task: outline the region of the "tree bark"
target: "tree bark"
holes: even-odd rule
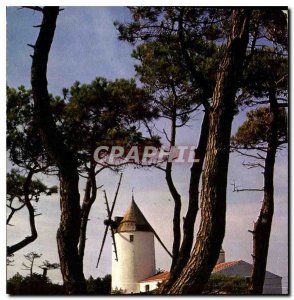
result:
[[[17,243],[11,246],[7,246],[7,256],[9,256],[20,250],[36,240],[38,236],[36,227],[35,222],[35,212],[33,207],[30,201],[29,196],[30,191],[29,190],[34,172],[33,170],[30,170],[26,179],[23,186],[25,201],[25,206],[27,207],[29,214],[29,221],[30,225],[31,235],[24,238],[24,239]]]
[[[271,86],[269,93],[270,111],[270,129],[267,152],[265,160],[264,177],[264,196],[260,213],[256,223],[254,224],[253,237],[253,265],[252,282],[250,288],[250,294],[262,294],[265,277],[271,228],[272,220],[274,212],[274,170],[275,160],[278,144],[277,120],[279,111],[275,88],[274,89],[274,82]]]
[[[196,241],[192,254],[187,264],[183,270],[180,276],[168,292],[168,294],[197,294],[201,293],[209,278],[212,270],[217,260],[225,232],[226,197],[227,177],[229,158],[231,127],[236,108],[235,97],[239,76],[241,72],[249,37],[249,9],[235,9],[232,13],[232,29],[227,44],[227,49],[221,64],[219,73],[218,73],[212,101],[212,105],[209,117],[209,132],[205,163],[203,175],[203,183],[201,195],[201,222]]]
[[[77,168],[77,162],[75,157],[71,151],[65,146],[62,135],[58,132],[52,114],[47,87],[47,76],[46,78],[48,58],[55,31],[57,17],[59,12],[59,7],[42,7],[43,18],[38,37],[34,49],[34,53],[32,57],[31,80],[33,97],[34,101],[35,117],[37,123],[40,129],[41,138],[46,150],[52,159],[58,166],[60,173],[60,200],[61,216],[59,228],[57,234],[57,242],[62,275],[67,294],[80,294],[85,293],[85,282],[82,261],[78,254],[78,248],[80,224],[80,197],[78,187],[79,178]]]

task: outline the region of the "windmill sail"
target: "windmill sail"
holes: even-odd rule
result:
[[[111,234],[114,247],[114,251],[116,256],[116,260],[118,260],[116,242],[115,243],[114,231],[114,227],[116,227],[116,225],[115,221],[112,220],[112,216],[117,197],[121,182],[122,177],[122,173],[121,172],[117,189],[115,195],[112,205],[111,209],[110,210],[109,203],[107,197],[106,191],[104,189],[104,193],[106,208],[108,217],[104,222],[104,223],[106,226],[102,242],[98,258],[96,266],[96,268],[98,268],[105,242],[108,231],[110,229]]]

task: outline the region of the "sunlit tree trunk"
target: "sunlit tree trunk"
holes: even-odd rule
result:
[[[212,105],[209,117],[209,132],[203,177],[203,183],[201,195],[201,222],[195,245],[190,258],[186,266],[177,280],[168,292],[168,294],[198,294],[202,292],[209,278],[213,268],[217,260],[225,232],[226,200],[227,177],[230,147],[231,126],[236,107],[235,100],[235,96],[237,88],[237,83],[241,72],[247,46],[249,33],[249,10],[245,9],[235,9],[232,13],[231,25],[232,25],[231,33],[227,43],[227,49],[220,66],[213,95]]]

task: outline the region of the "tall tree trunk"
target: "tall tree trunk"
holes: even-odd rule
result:
[[[231,126],[236,107],[235,100],[235,96],[237,88],[237,84],[244,59],[249,37],[249,9],[235,9],[232,13],[232,30],[227,45],[227,49],[221,64],[214,91],[211,111],[209,117],[209,132],[205,165],[203,175],[203,183],[201,195],[201,222],[196,241],[192,254],[186,266],[183,270],[180,276],[168,292],[168,294],[197,294],[201,293],[209,278],[212,270],[217,260],[225,232],[226,199],[227,179],[231,130]]]
[[[61,216],[59,228],[57,234],[57,243],[60,260],[61,270],[65,287],[68,294],[80,294],[85,292],[85,281],[83,273],[83,266],[82,261],[78,254],[78,248],[80,224],[80,197],[78,187],[79,178],[77,168],[77,162],[75,157],[71,151],[65,146],[62,136],[57,129],[53,117],[47,87],[47,69],[48,57],[55,31],[57,17],[59,13],[59,7],[45,7],[42,9],[43,18],[38,37],[34,49],[34,53],[32,57],[31,80],[34,102],[35,118],[40,130],[42,141],[47,151],[51,158],[58,166],[60,173],[60,200]]]
[[[250,294],[262,294],[265,277],[271,228],[272,220],[274,212],[274,170],[276,151],[277,153],[278,141],[277,122],[279,110],[276,96],[276,92],[274,88],[274,82],[271,86],[269,93],[270,111],[270,128],[267,152],[265,160],[264,177],[264,196],[260,213],[256,223],[254,224],[253,237],[253,264],[252,283],[250,289]]]
[[[178,258],[181,239],[181,224],[180,220],[181,206],[181,197],[176,188],[173,181],[172,176],[172,162],[167,162],[165,173],[166,173],[166,181],[169,189],[174,201],[173,227],[173,240],[172,255],[173,255],[172,259],[171,270],[173,269]],[[171,132],[170,147],[175,146],[176,132],[176,109],[174,105],[172,113]]]
[[[89,214],[92,206],[96,199],[97,193],[97,188],[95,174],[95,167],[93,163],[92,162],[88,172],[88,176],[89,176],[87,181],[86,186],[84,198],[82,205],[81,212],[81,216],[80,237],[78,250],[80,258],[83,260],[86,241],[86,233],[88,221]]]
[[[188,209],[186,215],[184,219],[183,228],[183,240],[180,249],[179,255],[174,268],[171,270],[170,275],[168,280],[164,286],[162,286],[162,292],[167,291],[172,285],[176,280],[187,263],[190,257],[190,253],[192,248],[194,236],[194,227],[197,214],[199,207],[198,203],[199,193],[199,186],[206,149],[208,136],[209,114],[208,109],[205,113],[202,124],[200,136],[198,146],[195,152],[195,158],[199,159],[199,162],[194,162],[191,168],[190,182],[189,187],[189,198]]]

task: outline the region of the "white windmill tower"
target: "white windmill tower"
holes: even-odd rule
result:
[[[140,292],[140,281],[155,274],[156,270],[155,261],[154,237],[156,237],[160,243],[170,256],[172,256],[163,243],[157,234],[146,219],[135,202],[133,195],[130,206],[123,217],[116,217],[114,221],[111,219],[116,196],[110,211],[109,206],[105,193],[106,204],[109,218],[104,221],[106,228],[99,255],[97,266],[101,257],[103,247],[108,230],[109,227],[110,229],[113,241],[112,268],[112,290],[121,289],[127,294]]]
[[[138,207],[133,198],[132,199],[131,205],[126,212],[123,218],[116,218],[116,220],[120,222],[115,234],[116,247],[117,247],[118,260],[115,259],[115,252],[112,256],[112,289],[121,289],[128,293],[135,293],[140,291],[139,282],[142,280],[155,274],[156,270],[155,261],[154,234],[153,230]]]

